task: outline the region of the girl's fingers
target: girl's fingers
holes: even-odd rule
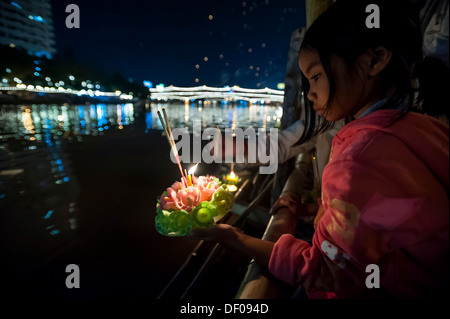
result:
[[[206,239],[212,236],[210,234],[208,230],[209,229],[203,228],[193,228],[188,236],[197,239]]]
[[[242,233],[243,231],[230,225],[226,224],[217,224],[213,226],[206,228],[195,228],[191,230],[189,237],[196,239],[201,239],[207,241],[221,241],[219,242],[225,241],[236,231]]]

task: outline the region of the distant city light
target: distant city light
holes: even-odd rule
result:
[[[204,57],[204,60],[205,62],[208,61],[208,57]]]
[[[11,4],[12,5],[20,9],[23,9],[22,6],[21,7],[18,3],[14,2],[10,2]]]
[[[199,64],[196,64],[195,67],[197,69],[199,69],[200,65],[199,67]]]
[[[209,20],[213,20],[213,15],[209,15],[208,19],[209,17]]]
[[[41,75],[37,72],[34,72],[35,77],[36,76],[38,76]]]
[[[41,68],[39,67],[35,67],[36,72],[37,71],[41,71]]]
[[[11,87],[0,86],[0,90],[26,90],[41,93],[47,93],[49,92],[54,93],[58,93],[75,94],[79,96],[83,95],[96,96],[118,96],[122,100],[133,100],[133,95],[131,91],[129,94],[124,94],[120,91],[112,92],[102,92],[98,90],[94,92],[91,90],[85,91],[87,90],[74,90],[70,88],[64,89],[66,88],[61,87],[60,83],[56,83],[57,89],[48,87],[43,87],[39,85],[35,86],[22,84],[22,82],[17,78],[13,79],[18,83],[16,87],[10,86]]]
[[[148,88],[152,88],[153,86],[152,82],[150,81],[143,81],[144,86]]]
[[[70,75],[69,78],[71,81],[75,80],[75,77],[72,75]]]
[[[11,73],[11,69],[7,68],[4,70],[8,73]]]
[[[51,82],[51,78],[49,77],[45,77],[45,80],[49,82],[50,80]]]
[[[31,20],[34,20],[40,22],[46,23],[46,21],[40,16],[34,16],[30,15],[27,17]]]

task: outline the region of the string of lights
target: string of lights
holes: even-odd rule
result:
[[[81,89],[83,90],[74,90],[70,88],[66,89],[61,86],[57,88],[51,87],[47,87],[28,85],[21,83],[14,87],[0,86],[0,90],[7,91],[26,91],[40,93],[57,93],[74,94],[79,96],[86,95],[93,97],[96,96],[116,96],[124,100],[129,100],[133,99],[133,96],[129,94],[124,94],[120,91],[110,92],[104,92],[97,90],[94,91],[89,89],[87,90]]]
[[[260,93],[264,93],[265,94],[269,93],[279,95],[283,95],[285,91],[279,90],[271,89],[267,87],[262,89],[254,89],[242,88],[238,86],[234,86],[230,87],[229,86],[223,87],[210,87],[205,85],[201,86],[193,87],[176,87],[171,85],[167,87],[159,86],[155,88],[150,88],[150,92],[165,92],[188,91],[200,91],[223,92],[229,92],[230,90],[234,92]]]
[[[151,100],[182,100],[182,101],[207,99],[215,100],[238,101],[248,101],[254,103],[262,103],[283,102],[284,96],[284,92],[280,90],[276,90],[267,88],[261,89],[253,89],[241,88],[237,86],[229,87],[210,87],[206,86],[188,87],[180,87],[170,86],[168,87],[158,86],[155,88],[150,88],[151,96]]]
[[[150,88],[151,100],[179,100],[183,101],[190,100],[199,100],[204,99],[232,101],[248,101],[252,103],[262,103],[283,102],[284,96],[284,92],[280,90],[276,90],[267,88],[261,89],[253,89],[241,88],[237,86],[220,88],[216,87],[199,86],[195,87],[177,87],[173,86],[165,87],[159,86],[156,88]],[[134,97],[129,94],[125,94],[120,91],[110,92],[105,92],[98,90],[84,89],[80,90],[76,90],[69,88],[57,87],[59,88],[36,86],[20,83],[15,86],[0,86],[0,90],[7,91],[26,91],[40,93],[59,93],[74,94],[78,96],[102,96],[109,97],[114,96],[124,100],[130,100]]]

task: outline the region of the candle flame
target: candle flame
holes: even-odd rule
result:
[[[230,180],[231,179],[235,179],[236,177],[235,173],[233,172],[235,171],[231,171],[229,175]]]
[[[193,172],[195,172],[197,167],[199,163],[196,164],[196,165],[189,169],[188,174],[190,175],[195,173]]]

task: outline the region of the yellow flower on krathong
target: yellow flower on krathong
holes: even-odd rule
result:
[[[213,195],[210,203],[213,204],[217,207],[218,213],[219,215],[223,215],[227,213],[231,208],[233,205],[234,201],[234,197],[229,191],[222,187],[220,187]]]

